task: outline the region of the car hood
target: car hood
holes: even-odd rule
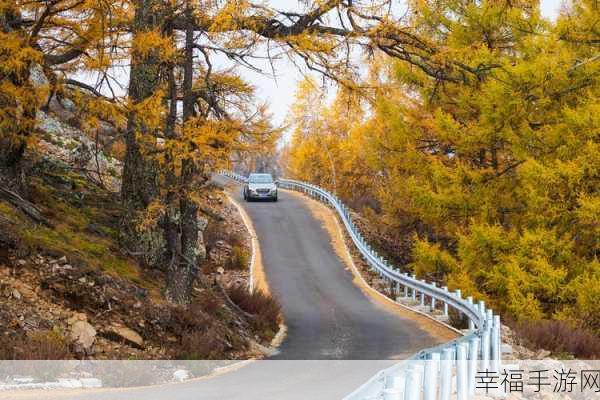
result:
[[[249,189],[255,190],[260,189],[276,189],[276,185],[273,183],[267,183],[263,184],[257,183],[249,183],[248,185]]]

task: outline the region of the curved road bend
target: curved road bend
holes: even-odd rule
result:
[[[330,399],[340,399],[362,384],[379,370],[394,363],[390,359],[402,358],[439,342],[415,322],[383,307],[363,293],[353,282],[353,276],[336,254],[325,229],[309,210],[305,200],[281,190],[278,202],[243,202],[240,187],[223,177],[216,177],[217,182],[227,185],[231,195],[243,206],[252,220],[260,243],[263,266],[271,291],[281,302],[288,334],[273,361],[257,361],[237,370],[216,377],[157,387],[101,392],[86,391],[67,395],[54,394],[50,391],[36,395],[35,399],[126,400],[201,400]],[[338,361],[334,360],[364,360],[360,361]]]
[[[419,327],[415,321],[405,318],[383,307],[364,294],[353,282],[353,275],[339,258],[334,250],[328,233],[320,221],[315,218],[302,197],[281,190],[278,203],[266,202],[243,202],[241,186],[228,184],[232,197],[245,208],[252,221],[259,241],[264,269],[271,292],[281,303],[288,334],[280,349],[279,359],[300,359],[304,360],[335,359],[385,360],[392,358],[404,358],[421,349],[440,343]],[[224,184],[228,178],[216,177],[217,182]]]

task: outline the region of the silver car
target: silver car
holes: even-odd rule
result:
[[[243,189],[243,196],[246,201],[250,201],[256,199],[266,199],[274,201],[278,200],[277,186],[270,174],[260,173],[251,173],[247,179],[247,181]]]

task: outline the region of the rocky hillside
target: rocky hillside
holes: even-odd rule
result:
[[[74,112],[69,105],[54,103],[49,111],[38,117],[42,139],[35,153],[30,154],[30,183],[27,200],[7,190],[0,197],[0,359],[53,359],[76,358],[112,359],[219,359],[257,356],[255,343],[268,343],[277,330],[279,310],[274,302],[260,294],[250,295],[243,288],[247,287],[249,251],[248,234],[235,208],[227,202],[221,188],[211,185],[198,195],[201,204],[199,219],[203,233],[198,250],[204,261],[199,265],[200,275],[194,286],[192,302],[187,306],[176,306],[166,302],[162,293],[166,273],[165,269],[145,267],[120,243],[118,191],[121,167],[116,151],[104,153],[93,138],[86,137],[74,123]],[[261,304],[248,313],[243,308],[247,304]],[[111,139],[108,134],[100,140],[108,143]]]

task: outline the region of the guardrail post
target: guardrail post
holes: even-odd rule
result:
[[[448,317],[448,306],[447,302],[444,302],[443,306],[444,312],[444,316]],[[448,292],[448,287],[444,285],[442,289],[446,292]]]
[[[470,340],[469,345],[469,358],[468,375],[469,393],[472,397],[475,391],[475,382],[476,378],[479,352],[479,338],[475,337]]]
[[[482,300],[480,300],[478,304],[479,304],[479,312],[485,320],[485,302]]]
[[[489,361],[490,339],[490,333],[487,321],[484,323],[484,327],[482,331],[481,346],[481,371],[487,371],[489,368]]]
[[[421,396],[422,380],[422,375],[421,371],[422,367],[420,364],[410,366],[407,372],[406,376],[405,391],[405,395],[404,400],[420,400]]]
[[[386,400],[402,400],[402,396],[403,392],[395,388],[387,388],[383,390],[383,399]]]
[[[455,292],[455,296],[459,302],[462,298],[462,294],[460,289],[456,289]],[[458,311],[459,318],[462,318],[463,314],[461,311]]]
[[[457,400],[468,400],[468,374],[467,357],[468,347],[466,343],[460,343],[457,347],[457,389]]]
[[[491,371],[495,371],[493,368],[494,364],[493,363],[493,349],[494,345],[493,336],[493,311],[490,307],[486,311],[486,329],[488,333],[489,342],[488,345],[488,360],[489,360],[488,364]]]
[[[452,372],[454,357],[454,350],[451,348],[444,348],[442,354],[441,368],[440,379],[440,400],[450,400],[452,388]]]
[[[469,330],[473,330],[475,328],[473,320],[469,318],[468,323],[468,328]],[[468,296],[466,300],[471,306],[473,303],[473,298],[472,296]]]
[[[420,294],[420,304],[421,306],[425,306],[425,294],[426,293],[422,292]]]
[[[412,297],[413,301],[416,301],[416,291],[413,287],[411,290],[412,290]],[[412,278],[416,280],[416,275],[414,274],[412,274]]]
[[[491,339],[491,349],[492,371],[499,371],[501,358],[501,342],[500,333],[501,335],[500,326],[500,316],[494,314],[493,319]]]
[[[424,380],[424,400],[437,400],[438,388],[438,375],[440,364],[440,353],[432,353],[430,359],[426,360]]]
[[[404,396],[405,388],[405,373],[401,373],[397,376],[391,377],[386,383],[386,387],[383,392],[383,396],[384,400],[403,400]]]
[[[431,309],[432,311],[435,310],[436,302],[435,296],[434,298],[432,295],[431,300]],[[436,287],[436,283],[434,282],[431,283],[431,284],[434,288]]]

